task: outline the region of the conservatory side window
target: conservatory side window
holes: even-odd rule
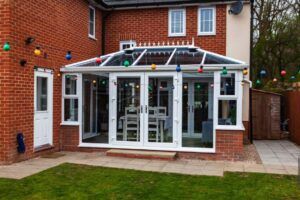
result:
[[[79,101],[78,86],[79,80],[79,75],[75,74],[65,74],[63,77],[63,85],[62,104],[62,120],[63,124],[77,124],[78,122],[78,115]]]
[[[241,100],[242,96],[239,92],[241,85],[241,81],[239,78],[239,73],[237,72],[227,72],[229,73],[225,75],[221,73],[218,73],[217,76],[218,84],[217,101],[218,110],[217,115],[217,126],[220,128],[228,128],[233,126],[238,127],[242,127],[241,122],[241,111],[242,113],[241,104]]]

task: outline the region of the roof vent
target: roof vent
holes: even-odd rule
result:
[[[243,1],[241,0],[238,1],[232,4],[230,9],[229,10],[229,14],[232,14],[237,15],[241,13],[243,9]]]

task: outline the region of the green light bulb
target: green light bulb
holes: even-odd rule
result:
[[[10,50],[10,46],[8,42],[6,42],[3,47],[4,52],[5,51],[9,51]]]

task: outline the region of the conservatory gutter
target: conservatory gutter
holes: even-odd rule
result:
[[[147,66],[131,66],[127,67],[113,66],[95,66],[73,67],[64,67],[59,70],[62,72],[73,73],[80,72],[78,73],[91,72],[138,72],[153,71],[149,65]],[[228,64],[230,65],[223,64],[219,64],[217,65],[203,65],[204,72],[205,71],[218,71],[222,70],[225,65],[228,70],[242,70],[245,68],[249,68],[249,65],[245,64]],[[177,71],[175,70],[177,66],[177,65],[157,65],[155,72],[156,71]],[[181,65],[182,72],[183,71],[193,71],[197,72],[198,67],[199,69],[199,64],[194,64],[192,65]]]

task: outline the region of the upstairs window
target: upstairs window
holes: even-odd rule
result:
[[[216,33],[216,14],[215,7],[206,7],[202,8],[199,8],[198,13],[198,35],[215,35]]]
[[[185,36],[186,34],[186,13],[185,9],[170,9],[169,12],[169,36]]]
[[[95,38],[95,8],[91,6],[89,6],[89,37],[94,38]]]

